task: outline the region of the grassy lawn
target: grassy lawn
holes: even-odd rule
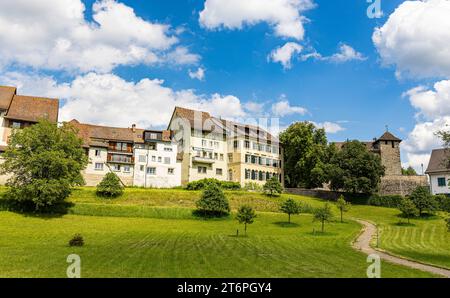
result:
[[[83,277],[315,277],[364,277],[367,266],[366,256],[354,251],[349,244],[358,234],[360,227],[357,223],[348,220],[343,224],[336,222],[327,225],[327,234],[312,234],[320,228],[319,223],[312,223],[312,216],[307,214],[293,217],[296,225],[285,227],[286,215],[276,213],[281,200],[291,197],[315,207],[323,205],[323,201],[307,197],[283,194],[281,198],[269,198],[261,194],[238,191],[225,191],[234,211],[242,204],[249,204],[259,211],[257,221],[249,227],[249,237],[234,237],[238,228],[243,230],[232,217],[221,220],[202,220],[194,218],[191,211],[201,193],[182,190],[127,189],[123,197],[113,200],[97,199],[94,188],[80,188],[75,191],[69,200],[74,204],[68,215],[50,218],[26,216],[3,211],[0,216],[0,277],[48,277],[65,276],[66,266],[65,259],[69,253],[78,253],[82,258]],[[449,233],[445,232],[443,219],[413,220],[414,226],[400,226],[397,210],[385,208],[355,205],[348,215],[377,222],[381,229],[380,247],[394,253],[418,260],[443,266],[450,267]],[[382,277],[428,277],[427,273],[383,263]],[[80,233],[85,237],[86,246],[82,248],[69,248],[67,242],[74,233]]]
[[[249,227],[249,237],[235,237],[236,229],[243,229],[232,219],[206,221],[202,220],[136,218],[68,215],[54,218],[28,217],[8,212],[0,212],[0,277],[65,277],[67,255],[74,253],[81,255],[82,277],[364,277],[367,266],[366,256],[351,249],[349,243],[358,234],[360,227],[355,223],[330,223],[325,234],[312,234],[312,228],[318,229],[319,225],[313,223],[310,215],[295,216],[295,225],[287,226],[283,223],[286,219],[285,215],[270,213],[258,213],[258,217],[254,224]],[[430,277],[427,273],[389,264],[382,263],[382,277]],[[66,244],[74,233],[82,233],[87,244],[81,248],[71,248]]]

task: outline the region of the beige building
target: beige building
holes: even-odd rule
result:
[[[215,178],[219,180],[238,182],[243,186],[249,182],[254,182],[262,185],[273,176],[277,176],[280,182],[284,182],[282,152],[278,139],[263,129],[255,126],[241,124],[217,118],[205,112],[176,107],[169,124],[168,129],[174,132],[174,138],[178,145],[178,153],[182,166],[182,174],[181,181],[184,186],[190,182],[206,178]]]
[[[39,97],[18,95],[16,87],[0,86],[0,155],[6,148],[10,135],[14,129],[21,129],[37,123],[39,120],[46,119],[52,122],[56,123],[58,119],[59,103],[58,99],[45,98]],[[9,176],[0,176],[0,184],[5,184]]]

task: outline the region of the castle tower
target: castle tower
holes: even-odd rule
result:
[[[396,137],[387,130],[381,137],[375,140],[373,144],[375,148],[379,151],[381,158],[382,164],[385,168],[385,176],[398,176],[402,175],[401,167],[400,150],[400,144],[402,140]]]

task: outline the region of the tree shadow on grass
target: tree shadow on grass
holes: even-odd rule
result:
[[[299,227],[300,225],[296,223],[290,222],[292,223],[286,222],[273,222],[272,224],[276,225],[283,228],[292,228]]]
[[[24,202],[18,203],[17,201],[0,198],[0,211],[7,211],[15,213],[20,214],[26,217],[32,217],[44,219],[48,219],[59,218],[70,213],[70,209],[75,205],[71,202],[65,202],[59,203],[55,205],[46,207],[36,210],[34,204],[30,202]]]
[[[193,210],[192,212],[192,216],[196,219],[200,220],[213,221],[219,221],[228,220],[232,217],[229,213],[221,212],[213,212],[201,210]]]
[[[391,223],[392,226],[409,227],[415,227],[416,225],[412,223],[404,222],[397,222],[395,223]]]

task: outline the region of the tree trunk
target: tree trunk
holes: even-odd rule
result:
[[[247,237],[247,223],[245,223],[245,234]]]
[[[322,219],[322,234],[324,231],[324,221]]]
[[[292,222],[290,220],[290,216],[292,215],[288,214],[288,223]]]
[[[341,223],[343,223],[343,211],[341,208],[340,212],[341,218]]]

